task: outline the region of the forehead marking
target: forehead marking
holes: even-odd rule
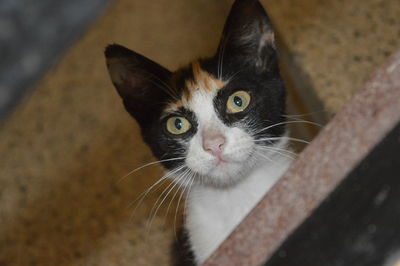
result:
[[[214,96],[218,90],[222,88],[226,84],[222,80],[218,79],[209,73],[202,69],[199,62],[195,60],[191,65],[193,76],[193,80],[187,80],[185,83],[185,87],[182,93],[182,99],[168,105],[164,111],[169,112],[179,109],[180,107],[184,107],[191,110],[190,105],[194,95],[197,91],[201,91],[203,93],[208,93]]]
[[[190,102],[194,94],[197,90],[201,90],[205,92],[210,92],[212,93],[220,89],[224,86],[224,82],[216,78],[212,75],[202,69],[199,62],[197,60],[191,64],[193,75],[193,80],[187,80],[185,85],[186,85],[183,95],[186,101]]]

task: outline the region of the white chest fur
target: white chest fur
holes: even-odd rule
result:
[[[273,161],[257,168],[244,180],[233,187],[223,189],[219,189],[198,185],[192,188],[188,201],[186,221],[185,226],[188,232],[197,263],[202,264],[232,231],[248,213],[251,209],[282,175],[288,167],[291,161],[290,159],[278,155]]]

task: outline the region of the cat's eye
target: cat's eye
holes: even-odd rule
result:
[[[166,127],[169,133],[170,132],[172,134],[177,135],[185,133],[191,128],[191,124],[190,123],[186,118],[182,117],[174,116],[176,117],[171,117],[167,120]]]
[[[230,113],[236,113],[244,111],[248,106],[250,102],[251,99],[250,94],[244,91],[238,91],[229,96],[227,103],[227,112]]]

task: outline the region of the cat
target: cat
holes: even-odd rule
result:
[[[151,149],[154,155],[169,172],[170,178],[184,187],[188,195],[183,233],[176,244],[174,265],[198,265],[204,262],[248,213],[251,209],[282,175],[291,163],[289,156],[285,156],[288,142],[285,115],[286,88],[279,72],[278,57],[272,25],[262,5],[256,0],[235,0],[227,19],[217,51],[212,57],[196,60],[175,72],[171,72],[148,58],[117,44],[109,45],[105,52],[107,66],[113,83],[123,101],[125,108],[140,126],[143,139]]]

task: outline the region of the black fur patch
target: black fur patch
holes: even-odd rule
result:
[[[182,227],[178,233],[176,241],[173,243],[172,248],[172,258],[171,265],[174,266],[195,266],[196,264],[195,265],[194,255],[191,249],[189,238],[187,231],[183,228]]]

